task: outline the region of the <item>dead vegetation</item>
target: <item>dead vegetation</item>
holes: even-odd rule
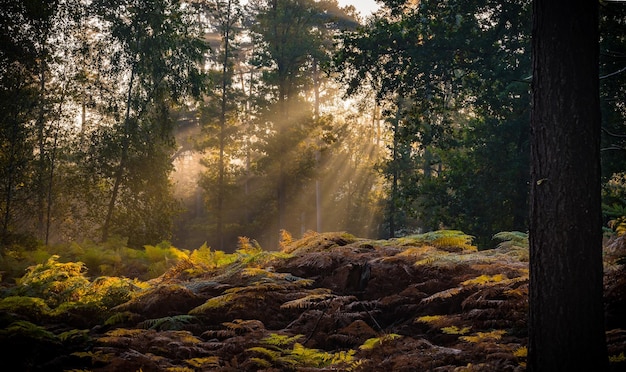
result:
[[[61,333],[73,328],[71,324],[59,324],[37,312],[19,319],[25,325],[19,330],[9,321],[0,338],[3,349],[31,348],[30,353],[7,354],[27,359],[10,361],[25,370],[156,371],[329,371],[521,371],[525,369],[528,283],[528,253],[523,241],[506,240],[498,249],[478,252],[461,232],[438,232],[386,241],[360,240],[346,233],[308,234],[301,240],[284,240],[281,254],[269,254],[249,245],[241,250],[241,258],[222,265],[204,265],[201,260],[184,260],[145,288],[135,291],[129,300],[110,308],[108,321],[94,324],[74,335],[61,337]],[[613,369],[618,370],[625,367],[626,334],[624,265],[617,263],[623,255],[623,242],[612,242],[606,257],[606,290],[607,336]],[[32,354],[32,348],[45,350],[52,345],[56,353]],[[0,304],[5,319],[13,317],[10,306]]]

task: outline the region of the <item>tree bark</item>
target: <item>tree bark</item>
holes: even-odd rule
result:
[[[531,132],[530,275],[529,354],[528,371],[602,371],[608,368],[607,354],[603,320],[602,292],[603,288],[600,166],[600,137],[598,1],[534,0],[532,41],[533,65]]]

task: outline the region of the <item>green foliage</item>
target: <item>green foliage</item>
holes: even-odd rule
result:
[[[476,343],[484,342],[489,341],[494,341],[501,340],[502,336],[506,334],[506,330],[494,330],[487,332],[478,332],[473,335],[469,336],[462,336],[458,339],[460,339],[467,342]]]
[[[124,311],[122,312],[118,312],[110,316],[104,323],[104,325],[109,326],[116,326],[123,325],[129,322],[133,322],[140,317],[140,315],[133,313],[129,311]]]
[[[249,359],[260,367],[268,368],[272,367],[284,370],[297,370],[301,368],[349,368],[356,363],[354,356],[356,352],[352,350],[333,353],[307,348],[296,341],[304,336],[299,335],[293,336],[273,334],[261,340],[261,346],[253,347],[246,350],[260,356],[258,357]]]
[[[439,230],[421,234],[411,235],[395,239],[388,240],[392,243],[401,246],[411,246],[418,247],[428,245],[443,249],[451,249],[458,248],[463,251],[472,252],[477,250],[477,248],[471,244],[474,238],[474,237],[457,230]]]
[[[79,300],[86,292],[89,282],[85,276],[86,268],[83,263],[64,263],[58,262],[59,256],[54,255],[47,260],[46,263],[29,267],[27,273],[17,281],[16,292],[20,295],[44,298],[49,306],[55,307],[64,302]]]
[[[215,369],[220,368],[219,357],[213,356],[208,357],[201,357],[197,358],[187,359],[184,362],[194,369],[190,369],[190,372],[195,371],[198,369],[204,370],[211,369]]]
[[[137,325],[138,327],[148,329],[152,329],[160,331],[178,330],[182,330],[190,324],[194,323],[198,319],[194,316],[190,315],[177,315],[175,316],[171,316],[155,319],[150,319],[142,322]]]
[[[505,249],[514,247],[521,248],[529,248],[529,242],[528,233],[525,233],[517,231],[512,231],[510,232],[500,232],[494,235],[493,239],[501,240],[501,243],[498,244],[498,248],[502,248]]]
[[[450,327],[445,327],[441,328],[441,331],[446,334],[455,335],[464,335],[470,332],[471,331],[471,327],[466,327],[460,328],[456,326],[448,326]]]
[[[81,346],[86,344],[91,341],[91,337],[89,335],[89,330],[72,329],[72,330],[67,331],[60,333],[57,337],[65,346],[70,347]]]
[[[237,287],[226,290],[223,294],[209,299],[203,304],[191,310],[188,314],[197,315],[202,314],[210,310],[223,309],[257,307],[261,306],[267,295],[276,292],[285,292],[297,289],[311,286],[315,280],[299,278],[287,273],[277,273],[253,267],[241,270],[241,276],[250,279],[250,284],[244,287]],[[253,260],[247,262],[257,262]]]
[[[391,333],[389,334],[385,334],[381,337],[371,338],[365,341],[359,348],[362,350],[372,350],[382,345],[387,342],[401,338],[402,336],[397,334]]]
[[[29,319],[34,321],[38,321],[50,314],[51,310],[50,308],[42,298],[21,296],[11,296],[0,299],[0,312],[4,312]]]
[[[0,329],[0,340],[4,341],[13,339],[16,341],[32,340],[34,342],[42,342],[55,344],[59,343],[58,338],[51,332],[42,327],[28,321],[17,321],[12,323],[7,327],[3,329]]]
[[[209,247],[205,244],[200,247],[199,249],[193,250],[189,258],[192,263],[206,267],[209,269],[214,269],[222,267],[233,263],[237,260],[237,256],[232,254],[228,254],[223,251],[214,251]]]

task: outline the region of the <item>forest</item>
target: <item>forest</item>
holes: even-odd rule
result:
[[[533,60],[533,0],[381,0],[379,11],[368,16],[332,0],[0,0],[0,349],[11,351],[7,363],[16,370],[76,371],[345,370],[522,371],[527,367],[529,287],[533,291],[533,235],[533,200],[539,186],[556,182],[550,177],[535,178],[531,117],[536,122],[537,67]],[[599,192],[601,197],[603,309],[610,371],[626,370],[626,3],[602,0],[597,3],[599,48],[594,74],[599,77]],[[560,239],[570,231],[545,231]]]

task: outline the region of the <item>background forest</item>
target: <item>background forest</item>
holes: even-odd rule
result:
[[[492,236],[500,231],[527,231],[529,165],[530,65],[531,1],[409,1],[385,0],[379,12],[365,19],[352,7],[340,8],[335,0],[251,0],[242,5],[238,0],[75,0],[31,1],[0,0],[0,238],[4,254],[18,247],[28,248],[65,242],[115,241],[136,249],[166,241],[192,250],[205,243],[217,249],[234,252],[239,235],[251,237],[267,248],[278,247],[281,229],[299,237],[308,231],[347,231],[360,237],[387,238],[443,228],[461,230],[475,237],[479,248],[493,247]],[[623,233],[626,217],[626,8],[622,2],[601,2],[601,96],[602,102],[604,211],[607,226]]]

